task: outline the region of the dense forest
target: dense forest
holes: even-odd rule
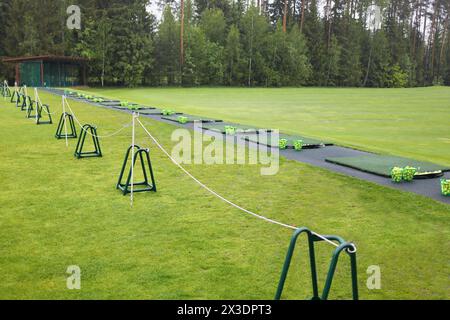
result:
[[[449,0],[253,0],[160,0],[156,3],[162,10],[161,20],[149,12],[150,0],[80,0],[74,1],[58,0],[0,0],[0,56],[17,56],[47,54],[80,56],[89,58],[89,81],[91,85],[155,86],[172,85],[195,86],[204,85],[255,86],[312,86],[399,87],[450,84]],[[72,4],[78,4],[82,13],[82,30],[70,30],[66,27],[67,7]],[[368,7],[373,4],[381,7],[382,23],[380,28],[369,28]],[[0,64],[0,76],[12,79],[14,70]]]

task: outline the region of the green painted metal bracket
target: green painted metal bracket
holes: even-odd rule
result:
[[[13,103],[17,103],[17,101],[19,98],[19,93],[16,91],[15,90],[11,96],[10,102]]]
[[[22,97],[23,101],[22,99],[21,111],[27,111],[31,108],[32,110],[33,106],[32,100],[30,96],[25,96],[24,94]]]
[[[0,87],[1,89],[1,95],[6,98],[12,97],[11,96],[11,92],[9,88],[7,86],[3,85]]]
[[[86,158],[98,157],[102,157],[102,152],[101,150],[96,127],[93,126],[88,124],[86,124],[82,127],[81,131],[77,144],[76,149],[74,155],[77,159]],[[87,151],[83,151],[84,146],[87,134],[88,134],[92,137],[94,145],[95,150],[86,152]]]
[[[39,102],[38,101],[36,105],[37,113],[37,125],[44,124],[53,124],[53,120],[51,115],[50,108],[47,104],[42,104]],[[44,121],[42,120],[43,118],[43,111],[45,111],[45,113],[48,117],[48,120]]]
[[[74,120],[72,115],[66,112],[61,115],[60,119],[55,136],[56,139],[73,139],[77,138],[77,131],[75,125]],[[67,125],[70,129],[70,133],[68,132],[64,132],[63,134],[63,129],[64,131]]]
[[[313,295],[312,300],[327,300],[331,289],[332,283],[339,258],[341,253],[344,252],[350,257],[352,286],[352,297],[355,301],[359,299],[357,279],[357,267],[355,247],[352,243],[347,242],[339,236],[322,236],[326,239],[338,243],[338,247],[334,250],[329,267],[327,276],[322,294],[319,294],[315,253],[315,242],[320,242],[325,240],[316,236],[313,232],[306,228],[300,228],[295,230],[290,242],[281,274],[280,279],[275,297],[275,300],[280,300],[283,292],[284,287],[298,239],[302,234],[306,234],[308,239],[309,254],[312,283],[312,289]]]
[[[31,103],[27,109],[26,110],[26,118],[30,119],[31,118],[36,118],[37,107],[37,103],[35,101],[31,101]],[[36,109],[35,107],[36,104]]]
[[[142,192],[157,192],[156,185],[150,157],[150,151],[147,149],[143,149],[136,145],[135,144],[134,149],[131,145],[127,150],[116,188],[122,191],[123,195],[131,194],[131,188],[133,185],[133,192],[139,193]],[[132,164],[133,168],[135,167],[138,160],[140,161],[144,180],[140,182],[135,182],[131,183],[132,173],[132,167],[130,166],[126,182],[124,184],[123,180],[127,165],[128,164],[131,152],[134,152],[134,160]],[[150,174],[150,183],[148,174]]]
[[[17,108],[21,108],[22,103],[21,101],[24,97],[24,95],[20,93],[17,93],[17,99],[15,100],[16,106]]]

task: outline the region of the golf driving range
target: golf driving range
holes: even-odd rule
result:
[[[48,106],[55,123],[38,125],[8,99],[1,98],[2,163],[0,167],[6,191],[0,196],[4,226],[2,264],[9,277],[2,284],[5,298],[128,298],[165,299],[272,299],[276,291],[292,232],[243,213],[204,190],[175,165],[155,144],[147,132],[169,151],[176,143],[170,139],[174,128],[194,129],[193,124],[210,118],[221,122],[204,122],[204,126],[212,125],[225,139],[243,134],[251,138],[245,144],[252,149],[258,141],[255,130],[280,130],[279,142],[268,140],[267,145],[280,149],[281,159],[279,173],[273,176],[260,176],[261,165],[183,165],[189,172],[211,189],[233,202],[265,217],[288,225],[305,226],[322,234],[336,234],[357,246],[359,299],[437,299],[446,297],[446,259],[450,207],[444,194],[437,199],[401,190],[398,186],[415,186],[424,182],[440,188],[441,179],[448,178],[448,161],[442,161],[449,152],[444,127],[448,120],[442,111],[449,106],[450,91],[446,88],[377,90],[390,101],[403,101],[391,111],[404,117],[404,121],[383,119],[384,134],[376,137],[373,117],[382,118],[377,110],[386,104],[353,107],[351,116],[342,111],[321,130],[312,124],[324,122],[333,111],[326,107],[334,100],[335,106],[351,104],[359,93],[366,98],[373,91],[362,89],[259,89],[246,91],[248,98],[242,102],[241,89],[120,89],[91,90],[75,88],[71,91],[90,93],[90,98],[77,97],[67,98],[66,112],[73,114],[78,137],[65,140],[63,122],[60,141],[54,137],[62,111],[62,95],[68,91],[59,89],[39,90],[39,99]],[[157,192],[135,193],[133,206],[115,187],[132,134],[130,123],[135,107],[121,106],[121,100],[141,107],[140,126],[136,127],[135,144],[149,149]],[[282,299],[307,299],[311,297],[308,260],[304,253],[305,241],[299,240],[282,293]],[[96,128],[102,157],[77,160],[74,154],[81,131],[77,122],[91,124]],[[328,299],[352,299],[350,260],[341,256]],[[85,276],[83,291],[67,291],[60,269],[73,264],[82,264]],[[321,289],[325,283],[332,248],[323,242],[316,246],[317,280]],[[390,178],[393,167],[415,167],[418,174],[433,172],[438,176],[397,182]],[[383,272],[383,290],[369,290],[365,283],[367,267],[378,264]],[[282,107],[277,107],[280,90],[288,90],[291,96],[304,97],[292,103],[290,122]],[[426,93],[430,109],[422,115],[414,105],[414,100]],[[315,119],[307,104],[323,105],[328,112]],[[248,112],[258,100],[263,105],[272,105],[270,115],[264,110]],[[376,142],[395,131],[397,135],[383,148]],[[430,142],[426,149],[438,150],[428,156],[418,147],[424,139]],[[185,123],[168,118],[177,113],[191,115]],[[403,122],[411,122],[421,118],[421,122],[402,133]],[[206,105],[204,95],[228,97]],[[85,151],[97,149],[87,134]],[[349,159],[341,155],[349,150],[356,152]],[[355,135],[356,127],[366,129],[363,135]],[[362,112],[367,120],[351,119]],[[295,149],[295,142],[301,140],[304,147]],[[375,177],[372,181],[353,172]],[[160,102],[163,97],[173,97],[173,101]],[[237,112],[238,103],[249,105]],[[317,165],[309,163],[319,153]],[[103,101],[119,101],[114,107]],[[67,119],[68,135],[71,130],[71,121]],[[29,272],[40,267],[38,276]],[[431,250],[430,243],[442,243]],[[417,137],[417,143],[409,144],[412,137]],[[150,114],[152,107],[162,112]],[[428,124],[429,132],[419,131]],[[176,100],[183,95],[185,104]],[[353,142],[345,143],[344,134]],[[332,126],[336,134],[328,135]],[[279,143],[287,139],[286,147]]]

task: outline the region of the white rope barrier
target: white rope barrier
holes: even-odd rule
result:
[[[171,156],[157,140],[147,129],[138,117],[137,120],[143,129],[160,150],[179,168],[188,176],[204,189],[210,193],[224,202],[230,205],[243,212],[253,216],[269,223],[293,230],[297,230],[298,227],[277,221],[266,217],[246,209],[242,207],[227,199],[210,188],[200,181],[188,171]],[[320,234],[310,231],[313,235],[330,244],[335,247],[339,247],[338,244],[326,238]],[[356,248],[353,244],[354,251],[353,249],[352,253],[356,253]]]

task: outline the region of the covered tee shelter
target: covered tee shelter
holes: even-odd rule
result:
[[[86,65],[87,59],[75,57],[48,55],[43,55],[39,56],[34,56],[7,58],[2,59],[4,63],[15,63],[15,80],[18,85],[26,85],[32,87],[61,87],[86,85]]]

